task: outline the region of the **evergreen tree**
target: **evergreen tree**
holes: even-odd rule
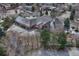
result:
[[[0,40],[2,37],[3,36],[5,35],[5,33],[0,27]]]
[[[63,31],[62,33],[59,33],[58,36],[58,42],[60,45],[60,49],[64,49],[66,46],[67,41],[66,40],[66,35]]]
[[[48,42],[50,39],[50,34],[48,30],[42,30],[41,33],[42,42],[41,42],[44,48],[47,48]]]
[[[50,14],[52,18],[55,18],[57,14],[58,13],[54,10],[52,10]]]
[[[43,16],[42,10],[40,10],[40,16]]]
[[[68,17],[64,22],[64,28],[67,30],[69,30],[70,26],[70,22]]]
[[[45,14],[48,15],[48,11],[47,8]]]
[[[72,6],[70,4],[69,9],[70,12],[72,10]]]
[[[33,5],[32,7],[32,12],[36,11],[35,10],[35,7]]]
[[[3,47],[0,47],[0,56],[5,56],[5,54],[6,56],[5,51]]]
[[[74,20],[75,13],[75,9],[74,9],[71,11],[70,20]]]
[[[9,17],[7,17],[4,19],[4,23],[3,21],[2,25],[4,28],[4,30],[6,30],[14,23],[14,19],[13,16],[11,20]]]

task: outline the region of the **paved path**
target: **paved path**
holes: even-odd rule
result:
[[[39,50],[30,52],[26,55],[33,56],[79,56],[79,48],[73,47],[69,50],[63,50],[65,51],[61,50],[63,51],[51,50]]]
[[[72,56],[79,56],[79,48],[73,47],[72,47],[70,51],[69,49],[69,55]]]
[[[75,47],[72,47],[70,51],[69,49],[69,55],[72,56],[79,56],[79,48],[76,48],[76,42],[77,41],[73,40],[73,43]]]

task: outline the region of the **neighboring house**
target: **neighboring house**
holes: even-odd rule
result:
[[[0,13],[6,13],[7,10],[6,10],[5,6],[4,6],[0,4]]]
[[[72,4],[72,8],[75,9],[75,19],[79,18],[79,4]]]
[[[10,9],[11,9],[10,6],[12,4],[8,4],[2,3],[1,5],[5,7],[7,10]]]
[[[48,13],[49,17],[51,12],[54,8],[55,9],[57,8],[55,7],[51,5],[52,6],[44,5],[40,7],[41,12],[42,10],[43,15],[47,15],[45,14],[47,9]]]
[[[78,18],[74,20],[75,21],[70,23],[70,29],[71,27],[74,31],[75,30],[79,30],[79,18]],[[73,26],[75,28],[73,29]]]
[[[50,11],[56,8],[57,7],[55,7],[51,5],[52,6],[45,5],[41,6],[42,11],[43,10],[47,10],[46,9],[49,11]]]
[[[38,12],[33,12],[31,15],[34,17],[40,17],[40,13]]]
[[[6,6],[4,6],[0,4],[0,18],[5,18],[6,17],[6,13],[7,11],[5,7]]]
[[[22,8],[25,8],[27,10],[32,11],[32,6],[25,6]]]
[[[15,9],[11,10],[7,10],[6,15],[8,16],[12,16],[10,15],[15,16],[16,14]]]

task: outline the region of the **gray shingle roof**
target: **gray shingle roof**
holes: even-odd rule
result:
[[[53,20],[52,19],[50,16],[45,16],[47,15],[39,17],[38,17],[36,21],[36,24],[42,23],[46,23]]]
[[[15,21],[20,24],[25,26],[30,27],[30,26],[36,24],[37,25],[41,24],[39,25],[43,25],[53,20],[52,19],[50,16],[45,16],[47,15],[39,17],[35,20],[36,19],[29,19],[18,16]],[[30,23],[31,20],[31,25]]]
[[[18,16],[15,21],[20,24],[28,27],[30,26],[29,19],[28,19]]]

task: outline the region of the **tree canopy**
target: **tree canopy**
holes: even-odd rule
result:
[[[50,14],[52,18],[54,17],[55,18],[57,14],[58,13],[54,10],[52,10]]]
[[[5,35],[5,32],[1,30],[3,29],[0,28],[0,38]]]
[[[40,10],[40,16],[43,16],[42,10]]]
[[[5,55],[5,50],[2,48],[4,47],[0,47],[0,56],[5,56],[6,54]]]
[[[74,8],[71,12],[70,16],[70,20],[74,20],[75,13],[75,9]]]
[[[35,10],[35,7],[33,5],[32,7],[32,12],[36,11]]]
[[[48,11],[47,8],[45,14],[48,15]]]
[[[6,30],[13,24],[14,20],[13,16],[11,20],[9,17],[7,17],[4,19],[4,23],[3,21],[2,25],[4,28],[4,30]]]
[[[50,34],[48,30],[42,30],[41,32],[42,44],[44,48],[46,48],[48,44],[48,42],[50,39]]]
[[[64,27],[67,31],[70,27],[70,22],[68,17],[67,19],[65,19],[64,23]]]
[[[66,47],[66,43],[67,43],[66,39],[66,35],[63,31],[62,33],[59,33],[58,36],[58,42],[60,45],[61,50],[62,49]]]

